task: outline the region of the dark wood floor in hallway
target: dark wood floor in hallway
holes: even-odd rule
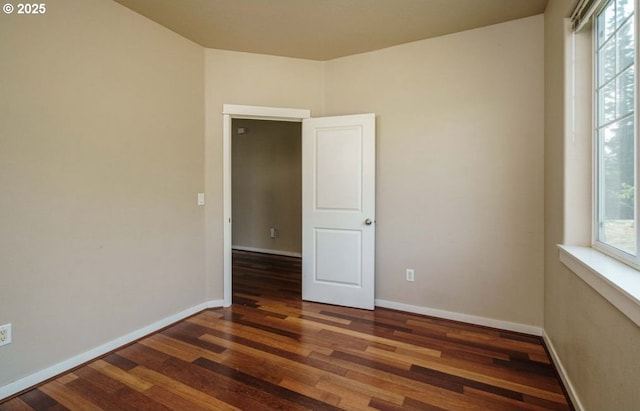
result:
[[[296,410],[367,409],[390,410],[572,410],[558,377],[540,338],[385,309],[369,311],[304,302],[300,298],[300,259],[234,251],[233,304],[231,308],[206,310],[0,404],[0,411],[13,410]]]

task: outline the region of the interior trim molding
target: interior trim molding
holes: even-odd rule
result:
[[[280,121],[289,121],[298,122],[310,117],[311,113],[309,109],[301,109],[277,107],[257,106],[227,104],[223,104],[223,109],[222,114],[230,115],[234,118],[265,119],[271,119],[276,118]]]
[[[585,409],[580,400],[576,390],[572,383],[556,350],[550,338],[544,329],[543,331],[542,337],[547,347],[549,354],[553,361],[564,386],[573,404],[577,411],[584,411]]]
[[[387,308],[419,314],[457,321],[500,329],[532,335],[539,336],[543,336],[543,328],[525,324],[516,323],[500,320],[472,315],[424,307],[405,304],[386,300],[376,299],[374,304],[379,307]]]
[[[91,349],[13,382],[1,387],[0,388],[0,401],[22,391],[30,388],[70,370],[80,365],[98,358],[125,345],[140,339],[161,329],[208,308],[223,307],[223,300],[211,300],[162,319],[153,323]]]
[[[252,247],[232,245],[232,250],[246,251],[250,252],[254,252],[268,254],[285,256],[292,257],[302,257],[302,253],[298,252],[284,251],[279,250],[267,249]]]

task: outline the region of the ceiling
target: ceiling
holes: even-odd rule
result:
[[[325,60],[379,49],[405,43],[499,23],[543,13],[548,0],[114,0],[204,47],[317,60]]]

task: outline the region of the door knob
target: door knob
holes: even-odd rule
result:
[[[368,217],[365,221],[366,226],[367,225],[370,225],[374,222],[369,218]]]

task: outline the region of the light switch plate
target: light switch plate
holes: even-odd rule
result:
[[[204,193],[198,193],[197,196],[197,205],[201,206],[205,205],[205,198]]]

